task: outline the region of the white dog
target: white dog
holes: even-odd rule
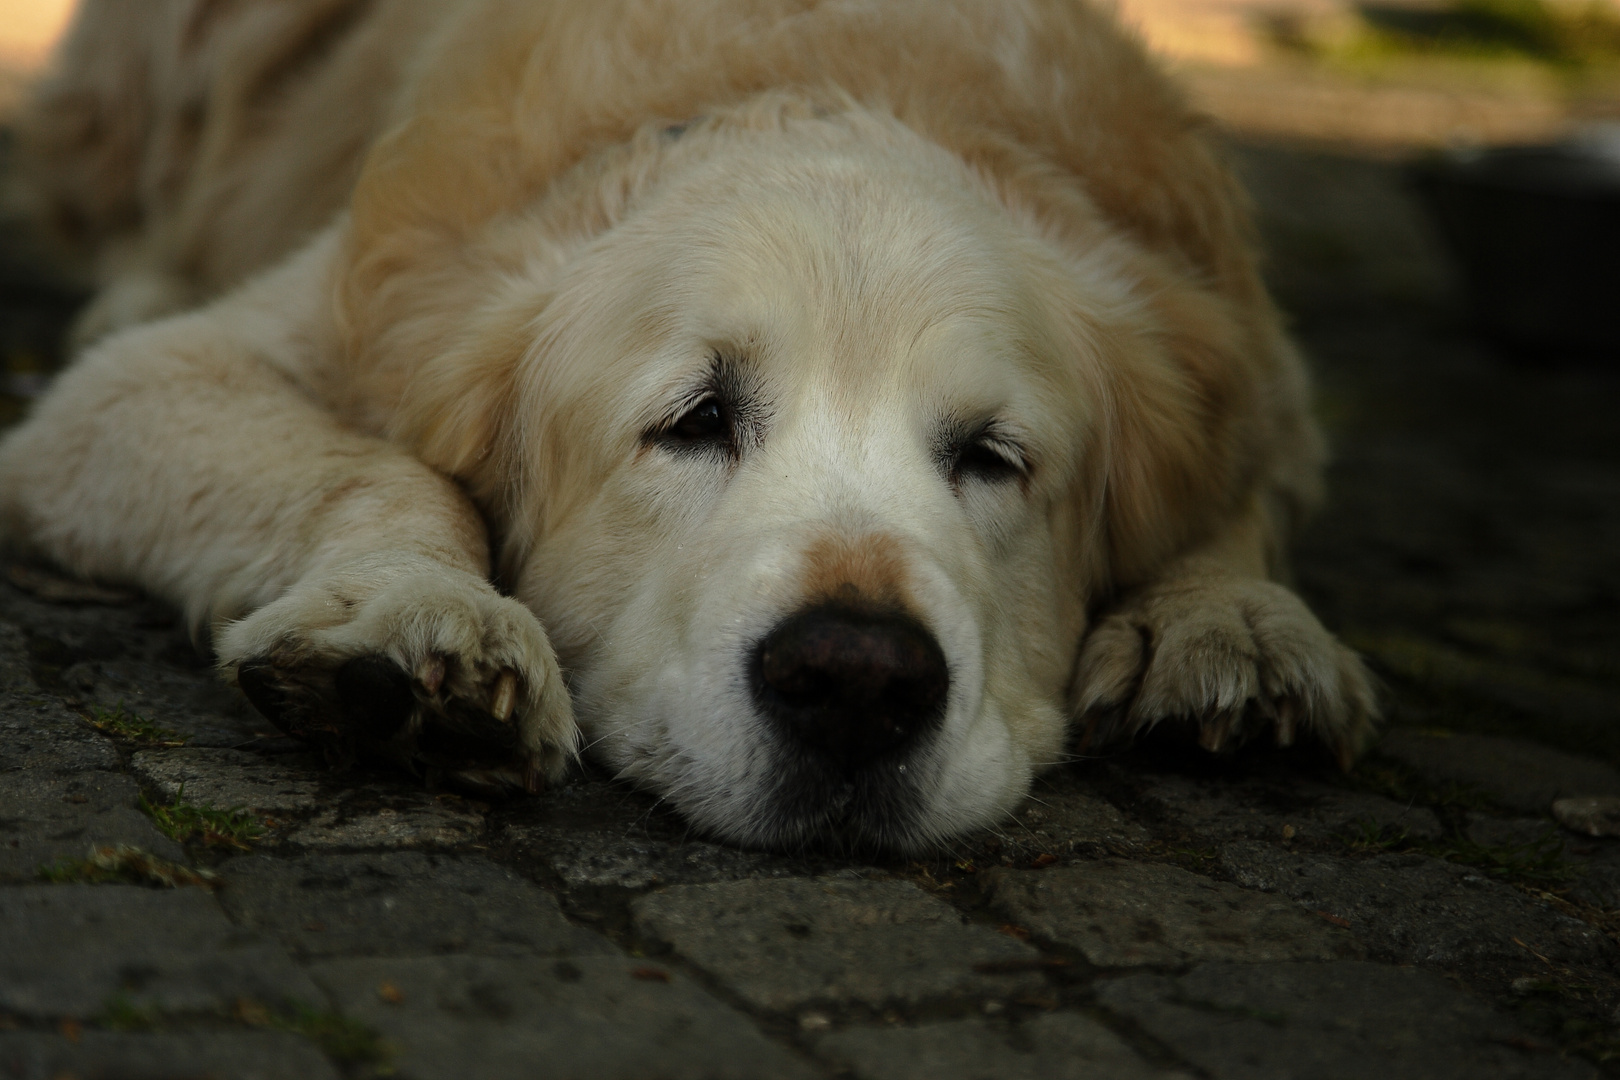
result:
[[[1216,751],[1268,730],[1282,744],[1304,731],[1348,760],[1371,734],[1375,703],[1362,667],[1275,578],[1288,531],[1316,491],[1320,454],[1300,365],[1257,278],[1243,202],[1201,122],[1110,22],[1074,0],[87,0],[23,131],[42,216],[92,260],[103,289],[79,330],[90,346],[0,450],[0,506],[9,538],[85,576],[134,584],[179,604],[259,710],[338,757],[374,755],[492,789],[556,777],[583,742],[616,772],[664,794],[711,834],[751,844],[842,843],[915,850],[1005,814],[1073,736],[1090,746],[1174,721]]]

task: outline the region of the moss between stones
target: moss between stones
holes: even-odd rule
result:
[[[264,834],[267,828],[246,809],[240,807],[224,809],[194,804],[185,800],[183,784],[174,802],[166,806],[153,803],[144,794],[140,797],[139,806],[167,836],[181,843],[195,841],[205,846],[231,848],[243,851],[251,850],[251,842]]]
[[[87,717],[92,725],[107,734],[141,744],[174,747],[183,746],[188,737],[160,726],[150,719],[126,709],[121,702],[111,710],[94,706]]]

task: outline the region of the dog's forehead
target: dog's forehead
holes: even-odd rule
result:
[[[990,213],[956,176],[940,177],[929,165],[853,156],[813,158],[785,156],[748,177],[707,188],[699,176],[671,201],[679,223],[664,236],[681,254],[675,271],[656,283],[657,309],[673,316],[675,334],[737,352],[741,360],[798,372],[835,365],[839,385],[921,380],[941,392],[1008,379],[1026,361],[1039,317],[1020,272],[1028,243],[1002,216]]]

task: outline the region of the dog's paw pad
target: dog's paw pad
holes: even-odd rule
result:
[[[472,700],[444,693],[444,671],[418,668],[414,676],[385,655],[366,655],[346,661],[330,673],[315,666],[301,670],[278,667],[269,657],[252,658],[238,665],[237,681],[253,706],[287,734],[320,745],[330,758],[346,764],[358,757],[383,757],[424,776],[487,797],[507,797],[522,792],[535,793],[544,787],[543,765],[525,754],[516,714],[522,683],[518,674],[506,669],[473,686],[478,691]]]
[[[559,777],[574,754],[578,737],[567,692],[545,633],[530,612],[470,575],[435,572],[384,577],[360,603],[337,604],[332,597],[363,595],[370,582],[353,580],[304,586],[228,628],[221,637],[222,662],[252,704],[284,732],[319,746],[335,764],[371,757],[389,761],[429,780],[451,783],[487,796],[538,790],[546,777]]]
[[[367,655],[348,661],[336,670],[333,679],[337,700],[349,724],[366,737],[381,740],[391,739],[410,726],[417,703],[410,676],[394,662],[383,656]]]

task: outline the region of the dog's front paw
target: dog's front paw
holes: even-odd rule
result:
[[[1076,703],[1083,743],[1093,746],[1131,737],[1164,722],[1196,725],[1198,743],[1212,752],[1233,748],[1269,728],[1280,745],[1291,745],[1299,730],[1325,743],[1346,769],[1372,738],[1377,714],[1376,696],[1360,659],[1327,631],[1296,595],[1275,582],[1233,577],[1214,577],[1159,584],[1130,599],[1096,625],[1083,644],[1076,677]]]
[[[289,734],[320,745],[334,761],[374,756],[492,795],[539,789],[543,777],[558,778],[576,751],[578,737],[568,695],[547,637],[533,613],[476,576],[419,557],[377,557],[341,567],[295,586],[283,597],[224,629],[217,639],[221,666],[260,712]]]

